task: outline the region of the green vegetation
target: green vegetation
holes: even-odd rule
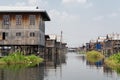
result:
[[[79,54],[85,54],[87,52],[83,51],[80,51]]]
[[[104,57],[105,56],[101,54],[103,53],[96,51],[92,50],[94,51],[90,51],[86,53],[87,60],[91,62],[96,62],[102,60]]]
[[[114,54],[105,60],[105,64],[112,68],[119,67],[120,65],[120,53],[116,53],[118,54]]]
[[[116,53],[118,54],[114,54],[110,56],[110,57],[105,60],[105,65],[106,65],[114,70],[118,73],[120,74],[120,53]]]
[[[9,54],[9,55],[4,57],[0,59],[0,64],[25,64],[29,65],[33,64],[37,64],[43,61],[43,59],[34,55],[24,56],[23,53],[19,52],[15,52],[11,54]]]

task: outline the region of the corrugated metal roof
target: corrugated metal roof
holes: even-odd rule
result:
[[[35,7],[18,7],[6,6],[0,6],[0,10],[1,12],[4,11],[46,11],[41,9],[38,8],[38,9]]]
[[[21,13],[40,13],[45,21],[50,21],[50,18],[45,10],[39,9],[38,9],[35,7],[14,7],[4,6],[0,6],[0,13],[18,13],[16,12]]]
[[[56,40],[58,42],[62,41],[61,40],[61,36],[60,35],[50,34],[49,36],[51,40]]]
[[[104,42],[102,41],[106,40],[106,36],[102,36],[98,37],[98,40],[96,41],[100,42]]]
[[[49,35],[50,39],[56,40],[57,39],[56,35]]]
[[[90,43],[96,43],[96,40],[90,40]]]

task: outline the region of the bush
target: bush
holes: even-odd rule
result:
[[[28,56],[24,56],[23,53],[19,52],[15,52],[11,54],[0,59],[0,63],[5,64],[28,64],[33,63],[37,64],[43,61],[43,59],[37,56],[33,55]]]
[[[110,57],[105,60],[105,64],[112,68],[115,67],[119,66],[120,64],[120,53],[116,53],[118,54],[114,54],[110,56]]]
[[[105,65],[106,65],[114,70],[118,73],[120,74],[120,53],[116,53],[118,54],[114,54],[109,57],[105,60]]]
[[[34,63],[34,62],[38,63],[43,61],[43,59],[38,57],[39,56],[31,55],[30,56],[26,56],[25,58],[25,62],[26,61],[29,63]]]
[[[97,51],[92,50],[94,51],[90,51],[86,53],[87,60],[91,62],[96,62],[103,59],[104,57],[104,55],[101,55],[103,54]]]

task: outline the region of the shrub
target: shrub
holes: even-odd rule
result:
[[[110,57],[105,60],[105,64],[110,67],[112,68],[117,67],[120,65],[120,53],[116,53],[118,54],[114,54],[110,56]]]
[[[103,54],[97,51],[92,50],[94,51],[90,51],[86,53],[87,60],[91,62],[96,62],[103,59],[104,57],[104,55],[101,55]]]
[[[24,56],[23,53],[19,52],[15,52],[11,54],[0,59],[0,63],[5,64],[28,64],[33,63],[37,64],[43,61],[43,59],[37,56],[33,55],[28,56]]]
[[[109,57],[105,60],[105,65],[106,65],[114,70],[119,74],[120,74],[120,53],[116,53],[118,54],[114,54]]]

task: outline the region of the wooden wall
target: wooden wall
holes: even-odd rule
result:
[[[42,19],[41,15],[38,13],[0,13],[0,34],[4,33],[2,32],[7,32],[8,34],[8,35],[5,40],[3,40],[1,39],[2,35],[0,35],[0,45],[13,45],[11,44],[16,45],[40,45],[45,46],[45,38],[44,40],[45,31],[43,30],[41,30],[45,28],[44,21]],[[10,15],[10,22],[9,29],[5,29],[2,22],[3,22],[3,15]],[[32,26],[29,24],[29,15],[36,15],[36,20],[35,22],[36,24]],[[17,15],[22,15],[22,25],[16,25],[16,20],[15,16]],[[35,37],[30,37],[30,32],[34,32],[35,33]],[[18,32],[21,32],[21,36],[19,37],[16,36],[17,31]]]

